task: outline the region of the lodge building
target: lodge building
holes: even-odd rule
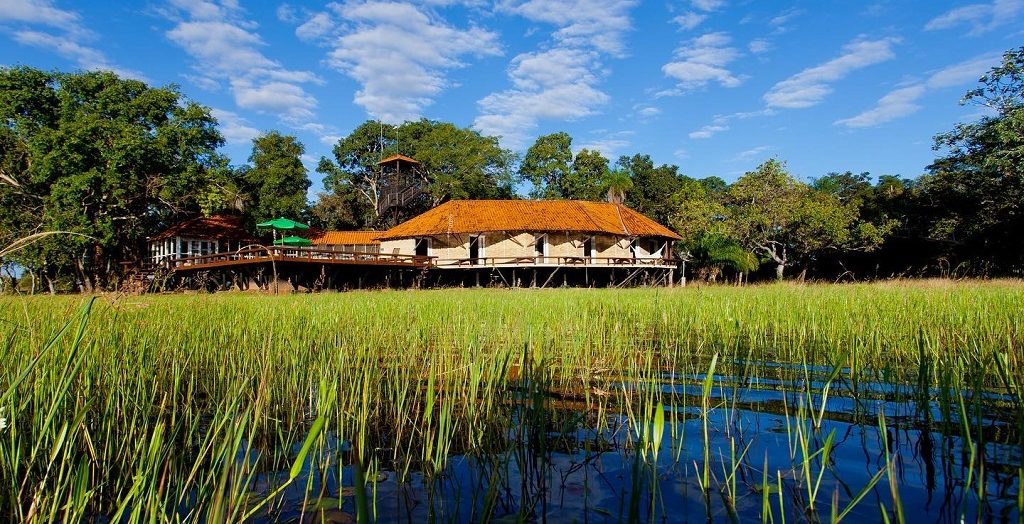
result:
[[[283,274],[294,288],[445,286],[483,285],[545,287],[551,285],[617,286],[633,283],[672,284],[677,261],[673,254],[673,243],[681,238],[674,231],[619,203],[562,200],[451,200],[384,231],[308,231],[309,240],[300,246],[260,244],[234,217],[197,218],[174,226],[150,239],[151,263],[164,266],[184,278],[213,273],[219,287],[247,287],[251,281],[262,287],[271,268],[277,281]]]
[[[620,204],[561,200],[546,201],[524,200],[457,200],[447,202],[378,235],[381,252],[432,257],[434,266],[440,269],[456,269],[469,266],[519,266],[656,265],[672,261],[672,242],[680,238],[676,233],[629,208]]]

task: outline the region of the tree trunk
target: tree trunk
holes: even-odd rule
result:
[[[76,259],[75,264],[76,272],[78,273],[78,277],[81,283],[81,287],[80,291],[86,293],[93,293],[94,287],[89,275],[85,271],[84,267],[80,259]]]
[[[776,279],[779,281],[783,280],[785,266],[785,262],[777,262],[776,269]]]

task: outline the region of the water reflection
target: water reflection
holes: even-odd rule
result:
[[[555,392],[525,381],[500,405],[493,427],[474,429],[484,435],[475,449],[452,449],[444,468],[434,473],[413,461],[404,479],[402,464],[388,463],[394,450],[379,448],[361,462],[344,438],[329,433],[326,446],[306,462],[301,475],[254,519],[259,522],[297,521],[353,522],[358,511],[356,498],[366,496],[370,516],[381,522],[534,522],[831,521],[840,514],[851,523],[903,519],[909,522],[1019,522],[1021,518],[1021,422],[1010,397],[992,391],[957,396],[958,401],[943,400],[944,391],[932,388],[920,389],[873,380],[828,382],[829,369],[802,370],[799,377],[715,376],[706,419],[702,407],[702,375],[663,374],[658,384],[621,381],[609,399]],[[642,394],[656,389],[666,414],[661,435],[649,436],[650,417],[638,415]],[[259,474],[252,487],[255,498],[270,493],[289,478],[284,471]],[[662,443],[656,459],[648,443],[660,437]],[[709,483],[703,483],[705,450]]]

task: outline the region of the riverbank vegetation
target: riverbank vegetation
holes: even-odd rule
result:
[[[118,297],[0,297],[0,520],[65,521],[102,517],[120,521],[347,519],[477,521],[500,518],[656,521],[661,516],[772,521],[831,520],[1015,520],[1020,518],[1024,401],[1019,377],[1024,373],[1024,285],[1014,281],[971,283],[929,281],[847,285],[786,285],[626,290],[458,290],[348,293],[254,298],[238,294]]]
[[[272,131],[255,138],[248,163],[233,166],[218,150],[224,140],[210,109],[184,98],[175,87],[156,88],[106,72],[61,73],[16,66],[0,69],[0,241],[0,247],[44,231],[72,231],[79,236],[47,237],[0,261],[5,289],[80,291],[117,289],[129,263],[143,258],[144,238],[197,213],[241,213],[250,225],[279,213],[329,229],[387,228],[397,217],[378,215],[383,188],[378,160],[396,152],[419,159],[419,199],[407,205],[412,216],[447,199],[513,198],[610,199],[625,204],[679,231],[686,239],[676,247],[690,277],[711,280],[742,275],[765,279],[790,277],[855,280],[923,276],[1021,276],[1024,246],[1021,242],[1024,158],[1024,48],[1009,50],[962,102],[981,107],[985,116],[935,137],[936,160],[919,173],[853,173],[839,166],[831,173],[790,173],[783,159],[768,159],[731,183],[713,173],[688,173],[685,166],[659,164],[642,152],[611,160],[590,149],[573,150],[572,137],[563,132],[541,136],[521,155],[502,147],[499,140],[447,122],[423,120],[394,125],[368,121],[337,141],[330,158],[320,158],[317,168],[324,182],[314,202],[306,201],[311,182],[301,159],[306,149],[294,137]]]

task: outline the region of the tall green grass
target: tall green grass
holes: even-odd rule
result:
[[[729,508],[744,494],[737,477],[761,479],[762,519],[784,519],[794,504],[815,515],[832,503],[832,517],[844,518],[861,498],[819,492],[834,438],[820,432],[833,382],[843,384],[865,400],[891,396],[864,386],[877,382],[907,386],[905,393],[938,403],[948,430],[969,439],[981,433],[981,414],[1007,417],[1024,434],[1020,376],[1024,376],[1024,286],[1012,282],[960,284],[917,284],[613,290],[445,290],[274,296],[232,294],[119,297],[0,298],[0,409],[8,427],[0,429],[0,520],[69,522],[100,514],[130,521],[232,520],[275,515],[284,490],[306,489],[310,502],[338,494],[308,492],[313,479],[327,471],[355,471],[357,512],[364,521],[374,518],[373,480],[383,469],[404,479],[412,472],[437,476],[453,454],[494,458],[494,450],[508,445],[509,427],[527,428],[512,437],[523,446],[510,459],[528,476],[547,452],[553,398],[581,402],[590,412],[626,414],[641,464],[669,456],[697,476],[704,491],[720,490]],[[799,502],[783,501],[781,472],[769,472],[744,447],[723,387],[756,388],[759,378],[778,378],[805,388],[786,409],[789,438]],[[704,451],[696,460],[682,460],[676,406],[700,407]],[[737,431],[725,449],[711,449],[709,431]],[[701,387],[692,395],[668,387],[689,377]],[[885,462],[871,485],[886,475],[899,503],[891,462]],[[847,414],[857,422],[878,425],[876,413]],[[987,401],[979,392],[1001,393],[997,401]],[[599,431],[609,418],[596,416],[592,423]],[[710,463],[720,457],[720,479]],[[808,370],[820,366],[816,385]],[[969,477],[981,498],[985,489]],[[767,494],[778,493],[778,507]]]

